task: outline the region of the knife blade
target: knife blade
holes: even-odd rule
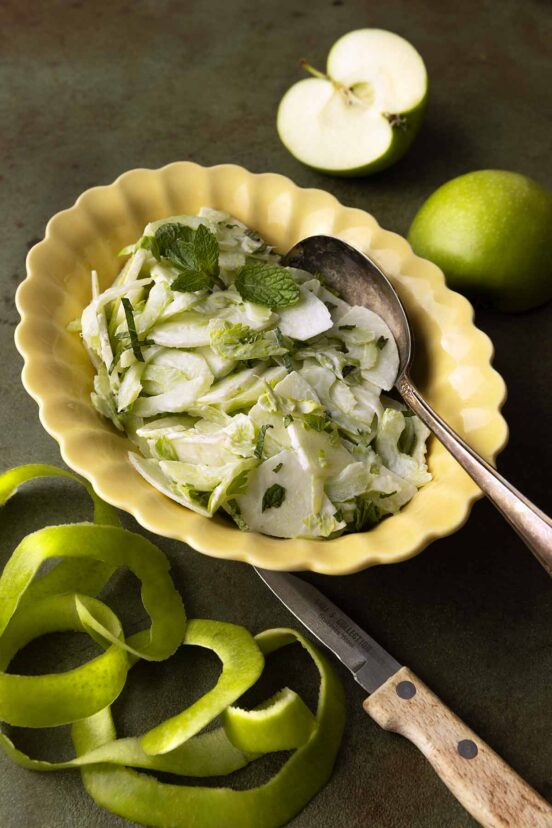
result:
[[[255,568],[262,581],[299,621],[348,668],[357,682],[370,694],[363,704],[365,710],[383,729],[401,734],[417,746],[452,793],[470,814],[485,828],[552,828],[552,807],[520,777],[481,739],[453,714],[411,670],[403,666],[376,641],[310,583],[292,574]]]
[[[256,568],[257,573],[269,588],[298,620],[348,668],[358,683],[369,693],[373,692],[401,669],[401,664],[359,626],[312,585],[304,580],[290,574]]]

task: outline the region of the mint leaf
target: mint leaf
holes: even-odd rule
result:
[[[280,463],[276,465],[273,469],[273,473],[277,474],[281,469],[283,467],[283,463],[281,461]]]
[[[169,261],[177,268],[186,271],[196,271],[201,269],[195,255],[192,242],[178,240],[173,249],[168,256]]]
[[[338,326],[338,330],[343,331],[355,330],[356,325],[352,324],[348,325],[342,325]]]
[[[264,444],[266,433],[269,428],[273,428],[273,424],[263,424],[260,429],[260,432],[256,444],[254,452],[255,456],[259,459],[262,459],[263,454]]]
[[[193,248],[194,230],[188,226],[176,223],[167,223],[158,228],[155,234],[155,242],[152,248],[152,253],[159,259],[167,259],[176,269],[198,270]]]
[[[178,275],[171,285],[172,289],[183,292],[192,292],[212,287],[213,279],[217,277],[219,273],[218,256],[219,250],[215,234],[202,224],[195,230],[185,225],[169,222],[158,228],[149,245],[154,256],[159,259],[165,259],[178,271]]]
[[[215,234],[203,225],[200,225],[195,233],[193,244],[193,251],[202,271],[210,276],[214,277],[219,275],[219,266],[218,262],[219,252],[219,246]]]
[[[388,341],[388,338],[387,338],[382,335],[377,340],[375,344],[378,349],[381,350],[384,348]]]
[[[269,508],[279,508],[285,500],[286,489],[278,484],[273,484],[264,493],[262,501],[262,512],[266,511]]]
[[[176,291],[185,292],[193,292],[210,288],[212,283],[211,279],[208,275],[201,271],[187,270],[183,270],[171,284],[171,289]]]
[[[157,258],[168,258],[174,252],[179,241],[190,242],[193,237],[193,229],[181,223],[169,223],[162,224],[155,232],[155,239]]]
[[[143,357],[136,329],[132,304],[127,297],[123,297],[121,300],[124,310],[131,346],[135,357],[139,362],[144,362],[144,357]]]
[[[241,268],[237,274],[234,285],[244,300],[272,308],[283,308],[294,304],[299,300],[300,294],[299,288],[289,271],[285,268],[275,265],[263,263],[252,263]]]

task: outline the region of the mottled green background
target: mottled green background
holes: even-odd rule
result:
[[[549,0],[389,0],[382,3],[352,0],[299,3],[295,0],[134,1],[4,0],[0,1],[0,201],[2,225],[0,312],[0,443],[2,468],[30,461],[59,462],[58,447],[40,427],[36,405],[23,391],[19,378],[21,363],[13,345],[15,288],[25,275],[25,251],[42,236],[47,219],[92,185],[111,182],[119,173],[136,166],[157,167],[179,158],[205,163],[235,162],[255,171],[276,171],[290,176],[300,185],[326,188],[347,204],[370,210],[386,228],[405,233],[418,205],[441,181],[472,169],[494,167],[518,170],[551,187],[550,58],[552,7]],[[466,527],[409,562],[339,579],[314,577],[323,590],[424,678],[438,694],[545,796],[552,797],[551,682],[552,583],[489,504],[478,502]],[[288,155],[277,139],[274,124],[276,106],[284,90],[299,77],[298,59],[305,56],[321,67],[332,42],[345,31],[364,26],[386,27],[409,38],[424,56],[432,85],[426,125],[406,160],[372,179],[340,181],[311,172]],[[339,667],[346,686],[349,716],[343,748],[332,781],[293,823],[298,828],[408,828],[474,825],[414,748],[397,736],[384,733],[361,711],[362,692]],[[550,507],[550,352],[552,307],[515,317],[477,311],[477,321],[496,345],[496,366],[505,378],[510,392],[504,411],[511,428],[511,441],[500,459],[500,469],[539,504]],[[253,631],[290,622],[289,617],[246,565],[210,560],[173,541],[162,540],[191,613],[244,623]],[[126,823],[97,808],[84,792],[77,774],[39,775],[17,769],[0,756],[0,826],[7,827],[121,826]],[[214,658],[193,659],[183,652],[168,665],[137,668],[124,701],[115,706],[121,731],[138,733],[200,694],[217,670]],[[19,537],[44,523],[80,519],[86,512],[86,502],[67,485],[53,482],[23,492],[2,513],[3,561]],[[43,671],[68,662],[66,639],[59,638],[48,651],[38,643],[17,658],[16,668]],[[19,744],[43,756],[69,751],[67,734],[18,733]],[[282,657],[273,665],[273,686],[285,681],[291,669],[296,687],[315,687],[299,654],[293,667]],[[135,605],[135,585],[124,577],[116,584],[116,606]],[[241,782],[261,779],[262,767]]]

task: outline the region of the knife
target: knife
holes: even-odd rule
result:
[[[256,568],[257,573],[273,593],[317,639],[339,658],[369,695],[363,704],[365,711],[385,730],[396,732],[407,738],[426,756],[441,779],[461,804],[485,828],[552,828],[552,807],[520,777],[482,740],[448,709],[414,673],[400,664],[387,651],[311,584],[294,575]]]

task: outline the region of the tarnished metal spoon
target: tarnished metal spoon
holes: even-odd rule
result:
[[[283,264],[322,273],[328,285],[336,289],[347,302],[354,305],[365,305],[383,318],[394,336],[399,352],[399,369],[395,386],[405,402],[438,438],[517,532],[548,573],[552,576],[552,521],[509,483],[487,462],[459,437],[454,431],[429,405],[411,379],[410,372],[414,352],[412,331],[404,307],[388,279],[374,261],[353,247],[334,237],[319,235],[303,239],[285,255]]]

